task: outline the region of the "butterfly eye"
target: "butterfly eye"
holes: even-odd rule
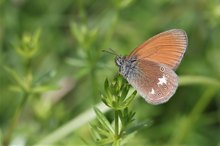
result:
[[[123,63],[123,58],[119,56],[118,55],[115,59],[115,62],[117,66],[121,66]]]
[[[137,61],[137,59],[135,58],[131,58],[130,61],[132,63]]]

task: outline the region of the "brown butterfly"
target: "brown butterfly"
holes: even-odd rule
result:
[[[187,47],[188,41],[187,36],[185,31],[180,29],[173,29],[161,33],[151,38],[136,48],[127,56],[117,56],[115,60],[116,64],[119,68],[119,72],[137,91],[148,103],[155,105],[163,103],[168,101],[174,94],[178,86],[178,77],[174,71],[179,65],[182,59]]]

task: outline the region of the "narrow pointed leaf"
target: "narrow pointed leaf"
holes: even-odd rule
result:
[[[124,102],[124,106],[127,106],[125,107],[129,106],[129,105],[134,99],[136,95],[137,91],[135,91],[131,94],[133,95],[131,95],[127,98],[126,98]]]
[[[107,78],[106,79],[104,84],[104,88],[106,92],[109,86],[109,82]]]
[[[97,116],[97,119],[102,125],[103,126],[107,129],[110,131],[108,132],[112,132],[110,133],[114,134],[114,130],[109,122],[104,115],[98,108],[94,107],[94,110]]]
[[[54,85],[47,85],[45,86],[40,86],[36,87],[31,91],[34,93],[41,93],[53,90],[57,90],[60,88],[58,86]]]
[[[127,129],[123,132],[123,135],[126,135],[139,130],[146,127],[150,127],[151,126],[153,122],[151,120],[147,120],[142,122],[141,122],[137,124],[136,124],[133,126]]]
[[[22,89],[26,89],[25,86],[23,79],[17,74],[17,72],[10,68],[6,66],[4,68],[9,74],[13,81],[14,80]]]

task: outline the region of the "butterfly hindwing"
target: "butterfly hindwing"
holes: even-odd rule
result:
[[[127,79],[128,81],[147,102],[155,105],[163,103],[169,100],[170,98],[175,92],[177,88],[178,84],[178,78],[175,72],[167,66],[162,64],[161,64],[148,60],[144,59],[146,60],[139,60],[136,62],[136,66],[131,70],[130,75]]]

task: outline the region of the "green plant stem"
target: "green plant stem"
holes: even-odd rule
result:
[[[115,132],[116,140],[118,138],[119,134],[119,121],[118,110],[115,110]]]
[[[117,110],[115,110],[115,142],[112,144],[115,146],[119,146],[120,145],[119,140],[120,139],[119,134],[119,111]]]
[[[19,106],[16,110],[12,120],[11,124],[8,129],[3,139],[3,146],[8,146],[10,141],[11,141],[11,138],[14,130],[18,122],[21,112],[22,111],[27,100],[29,96],[29,94],[24,94],[24,97],[23,95],[22,100]]]
[[[95,68],[92,68],[91,73],[91,80],[92,84],[91,85],[92,89],[92,93],[94,97],[97,97],[97,91],[96,93],[97,89],[96,90],[97,86],[97,82],[95,81],[97,81],[95,72]]]
[[[220,88],[220,81],[217,79],[204,76],[200,76],[184,75],[186,76],[182,75],[179,79],[180,83],[181,86],[192,85],[204,85],[215,86]]]
[[[31,62],[31,58],[28,58],[28,59],[24,61],[24,65],[26,70],[25,69],[26,73],[26,78],[27,84],[26,88],[24,92],[24,95],[22,96],[22,100],[20,104],[16,110],[13,118],[12,119],[11,125],[9,127],[8,131],[7,131],[5,136],[3,140],[3,146],[8,146],[10,141],[11,141],[11,138],[14,130],[17,125],[19,118],[21,114],[21,112],[23,109],[27,101],[31,95],[30,90],[31,92],[32,78]]]

